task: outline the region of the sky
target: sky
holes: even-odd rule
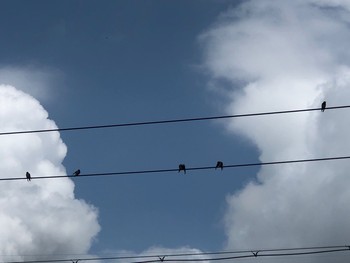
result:
[[[124,254],[137,255],[249,249],[306,247],[349,244],[348,203],[350,197],[347,161],[324,162],[201,171],[115,176],[83,177],[84,173],[96,173],[177,168],[181,162],[188,167],[214,166],[219,159],[225,164],[264,162],[349,155],[347,133],[350,126],[346,109],[316,112],[171,124],[0,136],[1,178],[24,177],[28,170],[33,177],[71,174],[80,168],[81,177],[24,181],[0,181],[0,224],[0,258],[1,262],[59,258]],[[10,131],[69,127],[298,109],[319,107],[324,99],[328,106],[349,105],[350,59],[348,45],[350,38],[350,1],[315,0],[275,1],[270,0],[220,1],[181,0],[177,1],[33,1],[0,1],[0,114],[1,132]],[[307,262],[346,262],[346,253],[322,257],[306,256],[297,259]]]

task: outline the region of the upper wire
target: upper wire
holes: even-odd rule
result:
[[[256,113],[252,113],[229,115],[225,115],[204,117],[186,118],[178,119],[158,120],[154,121],[134,122],[100,125],[85,126],[75,127],[57,128],[51,129],[42,129],[32,130],[14,131],[0,132],[0,136],[5,135],[27,134],[32,133],[56,132],[67,131],[98,129],[115,128],[120,127],[139,126],[150,125],[165,124],[174,123],[189,122],[202,121],[223,119],[248,117],[268,115],[284,114],[305,112],[312,111],[318,111],[322,108],[307,108],[305,109],[301,109],[278,111],[262,112]],[[339,109],[350,108],[350,105],[339,106],[327,107],[327,110],[332,110]]]
[[[209,261],[220,261],[234,259],[239,259],[257,257],[273,257],[294,256],[329,253],[341,252],[350,250],[350,246],[344,245],[342,246],[328,246],[310,247],[288,248],[249,250],[224,251],[214,252],[183,253],[171,254],[167,254],[155,255],[124,256],[106,257],[91,257],[68,259],[57,259],[35,260],[13,261],[4,261],[0,263],[41,263],[68,262],[91,261],[123,260],[128,259],[146,259],[148,260],[132,261],[128,263],[147,263],[166,262],[164,261],[172,262],[176,261],[181,262],[187,262],[194,261],[198,262]],[[222,255],[227,254],[226,256],[199,258],[188,258],[190,256],[204,256],[209,255],[213,256],[218,255]],[[229,254],[241,254],[234,256],[229,256]],[[180,258],[185,256],[186,258]]]

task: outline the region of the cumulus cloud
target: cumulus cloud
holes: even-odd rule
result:
[[[230,84],[223,89],[230,101],[226,106],[227,112],[231,114],[315,107],[320,107],[322,101],[326,99],[328,105],[348,105],[350,100],[350,54],[347,47],[350,40],[349,22],[350,12],[348,1],[307,0],[283,1],[263,0],[259,1],[245,1],[237,8],[229,10],[222,15],[210,30],[201,35],[200,39],[204,47],[204,65],[221,93],[220,80],[224,80]],[[227,241],[227,248],[272,248],[348,244],[350,233],[348,222],[350,211],[347,205],[350,200],[350,178],[348,173],[350,166],[347,161],[312,163],[262,167],[256,179],[234,194],[227,197],[227,210],[225,218]],[[350,144],[347,133],[350,127],[349,114],[347,110],[316,112],[231,120],[227,127],[233,134],[247,137],[258,147],[261,161],[270,161],[292,159],[349,155]],[[336,258],[343,263],[343,258]]]
[[[11,85],[22,91],[26,92],[42,102],[45,101],[49,101],[55,91],[55,83],[61,84],[63,77],[62,73],[58,69],[40,68],[30,65],[26,66],[0,66],[0,83],[6,85]]]
[[[34,256],[30,257],[28,255],[48,255],[48,259],[57,254],[87,253],[95,237],[100,229],[97,219],[98,213],[95,207],[74,197],[74,184],[68,177],[56,180],[8,181],[1,181],[0,186],[0,205],[1,209],[0,218],[0,261],[38,259]],[[0,178],[13,177],[25,177],[25,173],[29,171],[33,177],[38,176],[65,175],[66,171],[62,164],[68,148],[62,141],[58,132],[27,134],[0,137]],[[54,122],[48,119],[48,114],[38,101],[31,96],[9,85],[0,85],[0,131],[47,129],[57,128]]]

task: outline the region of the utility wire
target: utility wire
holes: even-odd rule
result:
[[[147,254],[136,256],[131,256],[126,253],[122,253],[126,255],[124,256],[112,256],[108,257],[109,258],[113,257],[113,259],[137,259],[156,258],[161,256],[168,257],[176,257],[193,256],[216,255],[234,254],[254,252],[258,251],[261,252],[272,252],[293,251],[314,250],[319,249],[317,250],[324,249],[341,249],[346,248],[350,250],[350,246],[346,245],[334,245],[332,246],[323,246],[301,247],[286,248],[264,249],[246,249],[226,251],[199,252],[185,253],[179,253],[165,254],[161,252],[157,253],[158,252],[153,252],[153,254]],[[1,257],[36,257],[59,256],[64,256],[67,258],[76,257],[80,256],[80,258],[85,256],[89,256],[89,254],[52,254],[48,255],[42,254],[34,254],[8,255],[0,254]],[[121,253],[106,253],[103,255],[116,255],[116,254],[120,255]],[[106,256],[101,258],[107,258]]]
[[[96,176],[111,176],[126,175],[145,174],[160,173],[179,172],[179,169],[158,169],[150,170],[128,171],[116,172],[98,173],[94,173],[80,174],[79,176],[69,175],[62,175],[40,176],[32,176],[30,180],[41,179],[49,179],[64,178],[69,177],[80,178]],[[280,161],[266,162],[254,163],[234,164],[224,165],[223,168],[237,168],[244,167],[261,166],[272,165],[291,164],[298,163],[315,162],[328,161],[343,160],[350,159],[350,156],[341,156],[337,157],[330,157],[320,158],[306,159],[290,160]],[[204,166],[200,167],[192,167],[186,168],[186,171],[203,170],[207,170],[216,169],[216,166]],[[0,178],[0,182],[1,181],[27,180],[27,177],[8,177],[6,178]]]
[[[231,115],[211,116],[207,117],[187,118],[177,119],[159,120],[153,121],[135,122],[121,123],[117,124],[97,125],[90,126],[70,127],[65,128],[45,129],[32,130],[16,131],[0,132],[0,135],[6,135],[25,134],[34,133],[53,132],[83,130],[97,129],[114,128],[120,127],[139,126],[150,125],[165,124],[174,123],[189,122],[202,121],[223,119],[248,117],[268,115],[284,114],[305,112],[312,111],[318,111],[322,108],[307,108],[305,109],[300,109],[280,111],[263,112]],[[339,109],[350,108],[350,105],[345,105],[342,106],[327,107],[327,110],[332,110]]]
[[[4,261],[1,263],[42,263],[46,262],[50,263],[59,262],[69,262],[90,261],[94,261],[98,260],[102,261],[107,260],[142,259],[152,258],[148,260],[138,261],[133,261],[128,263],[145,263],[168,262],[172,262],[176,261],[180,262],[199,261],[197,262],[210,261],[220,261],[232,259],[237,259],[257,257],[273,257],[306,255],[317,254],[332,253],[346,251],[350,251],[350,246],[343,245],[345,246],[334,246],[312,247],[290,248],[250,250],[244,250],[213,252],[188,253],[168,254],[151,255],[129,256],[103,257],[92,257],[68,259],[49,259],[43,260],[11,261]],[[217,255],[221,255],[223,254],[242,254],[235,256],[215,257],[199,258],[177,258],[175,257],[194,256]]]

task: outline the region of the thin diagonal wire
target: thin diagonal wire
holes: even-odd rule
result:
[[[129,259],[150,258],[156,258],[161,256],[168,257],[178,257],[191,256],[214,255],[236,254],[239,253],[262,252],[270,252],[291,251],[314,250],[319,249],[317,250],[324,249],[344,249],[346,248],[350,250],[350,245],[334,245],[332,246],[323,246],[301,247],[286,248],[264,249],[246,249],[226,251],[203,252],[185,253],[176,253],[170,254],[158,253],[157,255],[155,251],[152,255],[127,256],[116,256],[112,259]],[[86,254],[49,254],[52,256],[89,256]],[[49,256],[42,254],[22,254],[19,256],[29,256],[36,257]],[[18,256],[20,255],[7,255],[1,254],[0,256],[4,256],[9,257]],[[102,258],[107,258],[106,256]],[[106,253],[109,254],[111,253]]]
[[[172,262],[176,261],[181,262],[188,262],[192,261],[196,262],[211,261],[220,261],[233,259],[237,259],[259,257],[280,257],[319,254],[331,253],[349,251],[350,247],[348,246],[330,246],[328,247],[301,248],[279,249],[253,250],[237,251],[227,252],[228,253],[238,253],[245,254],[250,253],[247,255],[243,255],[222,257],[204,258],[188,258],[168,259],[164,258],[167,257],[184,256],[182,255],[193,256],[207,255],[210,253],[199,253],[177,254],[165,255],[163,259],[158,256],[151,256],[149,255],[145,256],[123,257],[94,257],[86,258],[64,259],[57,259],[18,261],[6,261],[2,263],[42,263],[46,262],[50,263],[59,262],[71,262],[105,260],[135,259],[140,258],[148,258],[152,257],[157,258],[152,260],[136,261],[128,262],[131,263],[145,263],[168,262]],[[284,253],[276,253],[260,254],[266,252],[291,251],[306,250],[306,249],[315,251],[304,251]],[[226,252],[211,252],[211,254],[226,253]]]
[[[309,108],[305,109],[300,109],[280,111],[263,112],[231,115],[212,116],[206,117],[186,118],[178,119],[158,120],[154,121],[134,122],[114,124],[100,125],[73,127],[62,128],[48,129],[26,130],[22,131],[16,131],[0,132],[0,136],[5,135],[27,134],[32,133],[54,132],[69,131],[83,130],[112,128],[123,127],[137,126],[152,125],[165,124],[187,122],[204,121],[211,120],[215,120],[233,118],[237,118],[259,116],[268,115],[285,114],[305,112],[312,111],[319,111],[321,108]],[[350,105],[339,106],[327,107],[327,110],[331,110],[340,109],[350,108]]]
[[[116,172],[98,173],[94,173],[80,174],[79,176],[69,175],[59,175],[43,176],[31,177],[32,180],[43,179],[49,179],[64,178],[69,177],[80,178],[100,176],[113,176],[126,175],[145,174],[162,173],[177,172],[180,170],[172,168],[173,169],[158,169],[150,170],[128,171]],[[253,163],[237,164],[233,164],[225,165],[224,168],[235,168],[246,167],[259,166],[274,165],[291,164],[298,163],[315,162],[328,161],[343,160],[350,159],[350,156],[340,156],[338,157],[331,157],[319,158],[307,159],[291,160],[279,161],[267,162]],[[215,166],[204,166],[202,167],[192,167],[186,168],[186,171],[205,170],[215,169]],[[6,178],[0,178],[0,181],[7,181],[24,180],[28,179],[24,177],[8,177]]]

